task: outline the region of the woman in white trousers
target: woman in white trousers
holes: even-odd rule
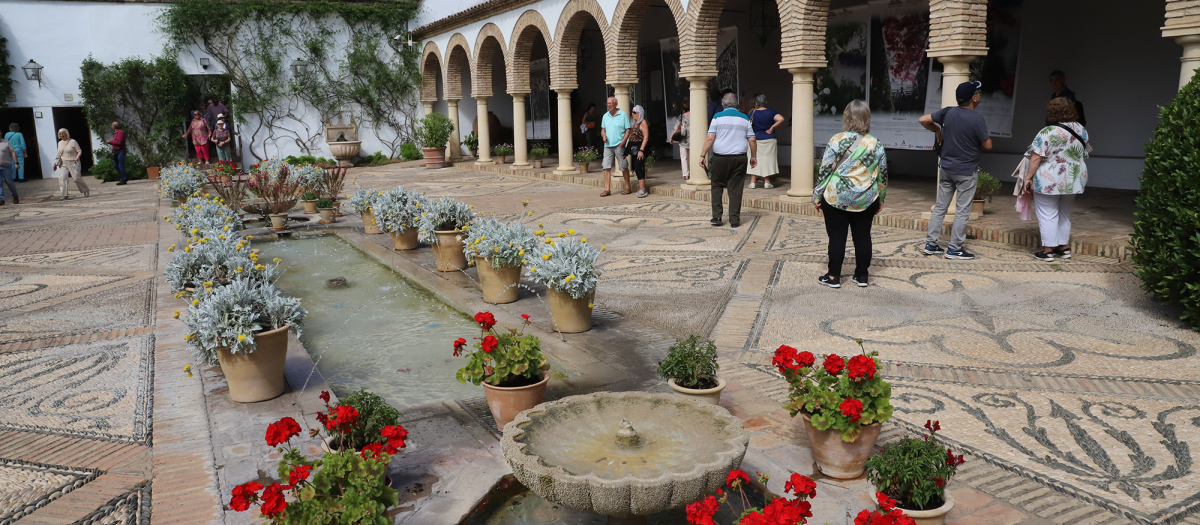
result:
[[[58,130],[58,146],[55,164],[60,187],[60,201],[69,199],[67,186],[68,178],[73,179],[79,191],[87,198],[90,194],[89,189],[81,177],[80,158],[83,152],[76,141],[70,138],[66,128]]]
[[[1026,189],[1032,191],[1043,249],[1032,254],[1036,259],[1049,262],[1054,259],[1071,259],[1070,241],[1071,217],[1075,196],[1084,192],[1088,175],[1085,161],[1091,150],[1086,129],[1078,122],[1078,116],[1073,102],[1069,98],[1062,97],[1051,100],[1047,107],[1047,122],[1052,123],[1039,131],[1030,148],[1029,176]]]
[[[689,102],[685,100],[678,103],[682,112],[677,119],[677,123],[668,140],[669,143],[677,144],[679,148],[682,170],[682,175],[684,180],[690,179],[689,158],[689,139],[690,119]],[[683,137],[676,142],[674,139],[675,134],[679,134]]]

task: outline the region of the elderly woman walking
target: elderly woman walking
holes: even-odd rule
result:
[[[195,110],[187,132],[182,137],[187,138],[190,134],[197,157],[197,161],[206,164],[210,163],[210,157],[207,145],[212,132],[207,122],[199,110]]]
[[[70,138],[68,130],[64,128],[58,130],[58,136],[57,155],[54,164],[59,181],[60,191],[60,201],[69,199],[67,185],[68,179],[73,179],[78,190],[87,198],[90,194],[88,186],[82,181],[81,174],[80,159],[82,151],[79,145],[75,140]]]
[[[632,109],[633,122],[625,152],[630,156],[631,168],[638,180],[639,190],[635,195],[639,198],[647,197],[645,159],[649,154],[646,150],[649,140],[648,123],[645,118],[645,111],[642,106],[638,105]]]
[[[844,108],[842,132],[833,136],[825,149],[818,177],[820,181],[813,193],[813,200],[818,210],[823,213],[829,242],[828,253],[829,259],[828,272],[818,278],[818,283],[834,288],[840,288],[840,275],[845,256],[848,227],[852,234],[856,261],[856,266],[852,280],[859,288],[868,286],[868,268],[872,257],[871,226],[873,217],[882,209],[888,177],[886,156],[883,145],[870,134],[870,108],[864,100],[854,100]]]
[[[690,177],[689,159],[690,117],[690,105],[688,101],[684,100],[679,103],[681,113],[676,122],[676,125],[668,141],[669,143],[678,145],[682,169],[682,178],[687,181]]]
[[[1070,245],[1071,217],[1075,195],[1083,193],[1088,177],[1085,161],[1091,150],[1086,129],[1078,122],[1079,116],[1072,100],[1065,97],[1051,99],[1047,107],[1047,122],[1051,123],[1038,133],[1030,147],[1029,175],[1026,185],[1027,191],[1032,191],[1043,249],[1032,254],[1036,259],[1049,262],[1056,258],[1067,259],[1071,257]]]
[[[769,177],[779,174],[779,166],[777,156],[777,140],[776,129],[784,123],[785,119],[781,114],[767,107],[767,100],[765,95],[760,94],[755,97],[754,108],[748,115],[758,144],[758,166],[748,169],[747,173],[750,177],[750,189],[756,188],[756,177],[761,177],[763,181],[763,188],[769,189],[773,187]]]

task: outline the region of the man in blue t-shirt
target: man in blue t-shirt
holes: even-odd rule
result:
[[[960,106],[944,108],[932,114],[923,115],[919,120],[920,125],[936,134],[936,141],[941,147],[939,167],[939,191],[929,222],[926,243],[921,252],[930,255],[944,253],[938,243],[945,215],[957,192],[957,207],[949,242],[944,256],[948,259],[969,260],[975,257],[962,247],[966,237],[967,225],[978,178],[977,173],[982,149],[992,149],[992,144],[984,117],[974,110],[980,103],[981,82],[976,81],[960,83],[956,90],[956,99]]]
[[[611,172],[615,161],[622,173],[625,180],[625,194],[630,193],[628,163],[624,152],[631,127],[628,116],[618,108],[616,97],[609,97],[606,102],[607,110],[602,117],[601,128],[601,136],[604,147],[602,166],[604,171],[605,189],[602,193],[602,197],[611,195]]]

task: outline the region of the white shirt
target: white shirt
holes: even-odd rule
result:
[[[709,125],[708,134],[715,136],[712,152],[718,155],[746,155],[748,148],[748,138],[756,137],[749,118],[734,108],[726,108],[716,114]]]

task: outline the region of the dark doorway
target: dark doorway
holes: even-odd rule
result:
[[[92,135],[82,107],[54,107],[53,116],[56,131],[64,128],[68,131],[70,138],[76,140],[82,150],[80,174],[87,174],[94,163],[92,148]]]
[[[0,136],[6,136],[9,131],[10,124],[16,123],[27,147],[27,157],[19,160],[24,166],[24,176],[27,180],[42,178],[39,150],[35,129],[34,113],[32,108],[2,108],[0,112]]]
[[[188,133],[192,119],[191,111],[198,109],[208,122],[207,108],[209,101],[220,102],[228,109],[230,105],[231,83],[229,75],[223,74],[215,75],[188,75],[188,94],[189,112],[186,116],[184,128],[180,131],[180,135]],[[182,139],[185,144],[185,158],[191,160],[197,157],[190,135]],[[240,162],[239,139],[235,136],[231,144],[234,162]],[[212,163],[217,163],[217,151],[210,141],[209,152]],[[226,120],[234,130],[239,130],[236,120],[231,114],[226,116]],[[209,122],[211,131],[213,122]]]

